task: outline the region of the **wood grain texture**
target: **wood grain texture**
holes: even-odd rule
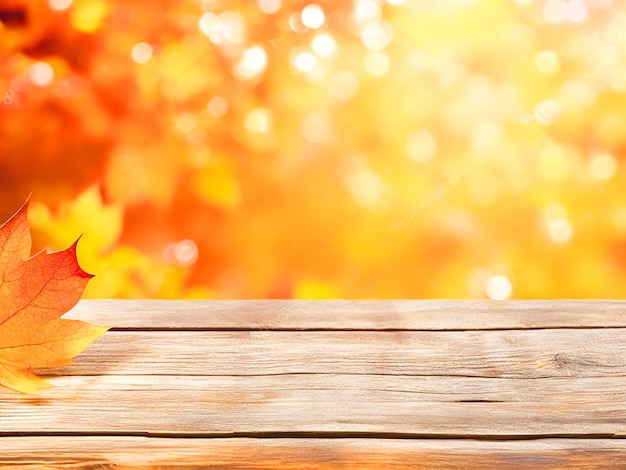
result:
[[[209,436],[290,434],[398,436],[407,437],[486,437],[587,436],[626,437],[626,380],[586,378],[520,379],[494,379],[463,377],[414,377],[400,376],[295,374],[271,376],[122,376],[60,377],[51,379],[55,387],[42,393],[40,397],[0,395],[0,434],[37,433],[143,434],[182,436]]]
[[[68,316],[115,327],[80,356],[72,366],[37,370],[56,385],[35,398],[0,388],[0,466],[20,468],[248,468],[253,469],[416,468],[433,469],[542,468],[626,468],[626,302],[620,301],[404,301],[82,301]]]
[[[320,374],[373,374],[427,376],[459,376],[537,378],[554,377],[622,377],[626,380],[626,329],[581,329],[445,332],[348,332],[334,331],[324,332],[276,331],[222,332],[140,331],[108,333],[75,360],[73,366],[39,371],[51,375],[88,375],[101,374],[124,375],[154,374],[165,375],[219,375]]]
[[[100,436],[96,437],[35,437],[1,438],[3,447],[0,456],[0,466],[25,470],[45,468],[62,470],[129,469],[173,468],[180,469],[227,469],[273,470],[277,468],[292,470],[381,469],[395,470],[408,468],[425,470],[508,469],[524,470],[571,469],[589,470],[626,469],[626,440],[613,440],[549,439],[534,441],[513,441],[491,442],[465,440],[329,439],[183,439]]]
[[[465,330],[551,328],[589,328],[626,327],[626,301],[599,301],[577,300],[558,301],[538,300],[507,301],[433,300],[339,300],[317,301],[275,300],[179,301],[83,300],[65,317],[81,319],[118,328],[147,329],[258,329],[265,330],[288,329],[304,330],[321,329],[350,330]]]

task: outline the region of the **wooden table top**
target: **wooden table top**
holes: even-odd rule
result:
[[[0,465],[22,468],[190,468],[311,469],[384,468],[463,469],[626,468],[626,301],[83,301],[67,316],[113,327],[68,367],[37,370],[55,385],[34,397],[0,388]]]

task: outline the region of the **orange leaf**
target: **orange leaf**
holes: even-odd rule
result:
[[[31,247],[30,229],[27,218],[27,202],[19,211],[0,228],[0,384],[24,393],[36,394],[39,390],[49,387],[49,383],[33,374],[31,369],[35,367],[51,367],[70,364],[72,359],[109,328],[80,321],[60,319],[63,314],[75,306],[92,276],[81,269],[76,258],[76,242],[66,250],[51,253],[41,252],[29,258]]]

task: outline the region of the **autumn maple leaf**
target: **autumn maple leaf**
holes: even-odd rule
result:
[[[77,261],[76,250],[77,242],[65,250],[52,253],[41,252],[29,258],[31,249],[31,238],[27,215],[28,202],[0,228],[0,384],[24,393],[36,394],[39,390],[49,387],[49,383],[33,374],[32,367],[51,367],[70,364],[72,359],[109,328],[75,320],[60,319],[62,315],[76,305],[92,275],[82,270]]]

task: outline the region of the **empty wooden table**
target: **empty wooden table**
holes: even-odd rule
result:
[[[55,385],[34,397],[0,388],[0,464],[17,468],[187,468],[314,469],[361,468],[486,469],[626,468],[626,301],[82,301],[67,317],[113,326],[69,367],[37,370]]]

